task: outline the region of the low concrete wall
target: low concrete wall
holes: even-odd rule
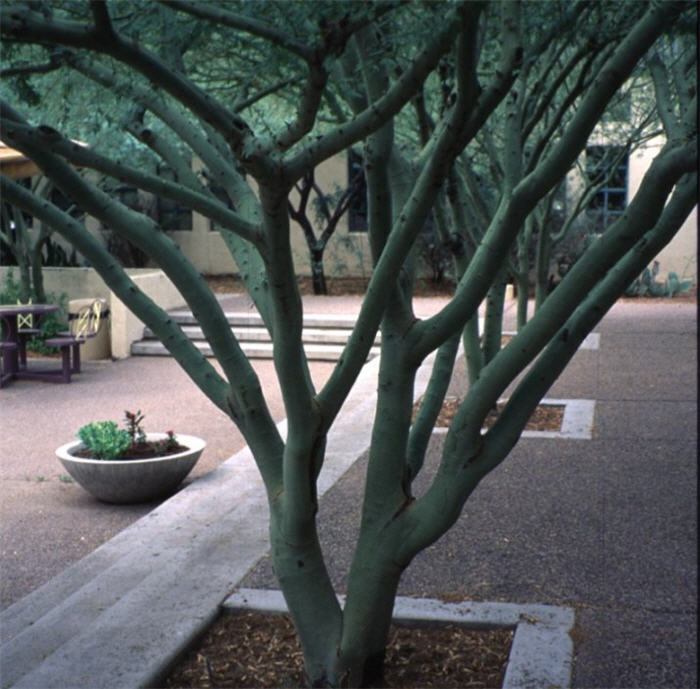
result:
[[[131,344],[142,337],[144,328],[143,324],[114,293],[110,293],[110,308],[112,328],[112,356],[116,358],[125,358],[129,356]],[[136,273],[128,271],[137,287],[162,308],[167,310],[184,305],[183,299],[170,280],[161,270],[143,269]]]
[[[92,298],[101,298],[106,300],[110,310],[110,316],[106,326],[109,327],[111,357],[124,358],[129,356],[132,342],[141,338],[144,327],[142,323],[109,288],[93,268],[52,268],[48,267],[43,269],[45,291],[57,295],[66,294],[69,300]],[[182,306],[184,302],[182,297],[161,269],[144,268],[126,270],[138,288],[162,308],[166,310]],[[12,270],[14,278],[18,277],[17,268],[0,267],[0,283],[5,281],[8,270]]]

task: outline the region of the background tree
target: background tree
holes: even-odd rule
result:
[[[439,467],[422,495],[413,495],[412,484],[423,469],[426,446],[452,372],[461,332],[473,332],[478,306],[488,294],[497,295],[527,218],[573,167],[607,106],[656,44],[696,11],[693,3],[416,3],[190,3],[173,0],[160,3],[4,2],[0,24],[4,42],[62,56],[60,69],[143,109],[141,144],[175,174],[170,180],[130,164],[128,157],[70,143],[72,117],[29,120],[7,100],[1,107],[3,140],[27,154],[75,204],[135,244],[165,271],[195,314],[221,368],[215,370],[164,311],[138,290],[115,260],[76,219],[12,181],[2,178],[3,198],[55,228],[87,258],[121,300],[159,337],[190,377],[239,428],[253,452],[269,497],[271,559],[301,640],[309,683],[317,686],[358,686],[373,683],[380,673],[395,593],[402,573],[415,555],[448,531],[480,480],[507,457],[533,410],[586,336],[635,276],[672,237],[695,204],[697,144],[695,95],[687,71],[660,70],[657,99],[668,138],[624,214],[590,247],[509,345],[478,365],[444,443]],[[536,159],[522,170],[517,156],[503,165],[504,184],[478,233],[468,236],[469,222],[479,211],[475,199],[454,209],[459,278],[454,296],[437,314],[420,321],[411,308],[416,239],[454,176],[458,159],[473,146],[488,145],[488,132],[513,105],[523,70],[536,70],[541,81],[558,72],[541,68],[551,41],[585,42],[580,22],[601,23],[597,13],[615,17],[620,36],[594,64],[595,69]],[[326,159],[362,144],[368,203],[368,228],[374,268],[358,319],[344,353],[327,382],[317,391],[311,380],[301,340],[303,313],[291,254],[289,196],[295,185]],[[273,341],[275,366],[289,424],[286,439],[279,436],[257,378],[208,285],[152,218],[128,208],[74,169],[79,165],[200,212],[218,225]],[[340,607],[327,572],[316,531],[316,480],[324,461],[326,437],[381,328],[382,336],[376,415],[373,421],[361,521],[344,607]],[[441,80],[441,61],[455,75],[423,140],[407,141],[400,126],[421,90]],[[413,385],[418,366],[435,352],[433,372],[419,415],[412,423]],[[514,379],[520,380],[493,428],[481,431],[486,415]],[[206,47],[213,59],[204,74],[189,41]],[[503,132],[515,150],[524,137],[516,121]],[[187,161],[194,155],[202,162],[202,172],[190,173]],[[161,132],[170,131],[163,144],[154,145]],[[250,61],[245,73],[229,69]]]
[[[42,265],[42,249],[51,232],[50,228],[43,224],[35,240],[31,238],[27,225],[30,220],[19,208],[3,203],[1,211],[0,234],[0,243],[13,258],[18,268],[19,282],[19,293],[18,297],[21,302],[26,303],[30,300],[41,301],[46,300],[41,269]],[[40,178],[33,181],[34,192],[43,195],[41,190],[35,188],[40,184],[45,184],[46,180]]]
[[[31,217],[9,204],[3,203],[0,212],[0,254],[7,253],[14,259],[7,264],[17,266],[19,279],[17,299],[25,304],[31,300],[35,302],[47,302],[47,295],[45,291],[42,270],[44,265],[78,265],[74,251],[69,255],[60,244],[52,240],[53,229],[41,221],[33,233]],[[68,213],[79,214],[78,210],[59,193],[57,193],[50,182],[41,175],[28,181],[34,194],[44,198],[54,197],[53,201]]]
[[[295,186],[298,193],[296,205],[288,200],[288,209],[290,217],[301,227],[309,253],[313,292],[317,295],[328,295],[323,259],[324,253],[343,216],[347,213],[353,203],[364,191],[364,178],[359,170],[350,178],[346,187],[336,189],[334,193],[327,193],[320,187],[315,178],[315,170],[306,173]],[[311,201],[313,212],[313,219],[309,216],[310,210],[309,205]],[[315,196],[311,198],[312,191]]]

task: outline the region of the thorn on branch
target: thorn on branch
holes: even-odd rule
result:
[[[59,132],[55,129],[47,125],[39,125],[37,128],[38,133],[43,137],[52,141],[57,141],[63,139]]]

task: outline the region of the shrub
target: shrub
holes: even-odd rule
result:
[[[131,437],[128,431],[119,429],[116,423],[111,421],[101,421],[87,424],[79,429],[78,436],[81,441],[99,459],[118,459],[131,445]]]

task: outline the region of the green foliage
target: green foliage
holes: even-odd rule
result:
[[[625,292],[625,296],[632,297],[666,297],[670,298],[677,294],[680,294],[688,291],[692,285],[692,281],[679,279],[677,273],[673,271],[669,271],[666,281],[662,282],[656,280],[660,267],[658,261],[654,261],[651,268],[647,267],[638,278],[635,279]]]
[[[40,354],[52,354],[58,352],[57,348],[46,346],[45,340],[54,337],[60,332],[67,330],[66,314],[68,310],[68,296],[65,292],[58,295],[54,293],[46,294],[48,303],[57,304],[61,307],[58,312],[44,315],[39,326],[41,331],[39,335],[34,336],[27,341],[27,349]],[[0,303],[13,304],[21,300],[20,296],[21,292],[20,283],[14,279],[12,269],[9,268],[4,285],[0,285]]]
[[[141,425],[145,417],[140,411],[134,412],[126,411],[124,423],[126,430],[118,428],[117,422],[109,421],[92,422],[80,428],[77,435],[83,444],[94,454],[95,458],[109,460],[121,459],[137,453],[147,445],[156,455],[163,455],[176,451],[179,447],[174,431],[167,431],[164,440],[148,441],[146,434]]]
[[[44,341],[57,335],[68,327],[62,314],[67,311],[67,296],[64,292],[58,299],[52,294],[47,296],[49,303],[57,303],[61,306],[61,310],[55,314],[53,313],[44,315],[39,326],[41,333],[38,335],[34,336],[27,341],[27,349],[40,354],[54,354],[58,352],[58,348],[47,346]]]
[[[10,304],[15,303],[19,297],[21,287],[19,282],[14,279],[12,269],[8,269],[4,285],[0,285],[0,303]]]
[[[692,281],[688,280],[680,280],[676,272],[672,271],[669,271],[666,283],[668,295],[670,298],[676,294],[684,293],[688,291],[692,285]]]
[[[111,421],[101,421],[87,424],[79,429],[78,436],[82,443],[99,459],[113,460],[122,456],[131,445],[131,436],[127,431],[119,429],[116,423]]]

